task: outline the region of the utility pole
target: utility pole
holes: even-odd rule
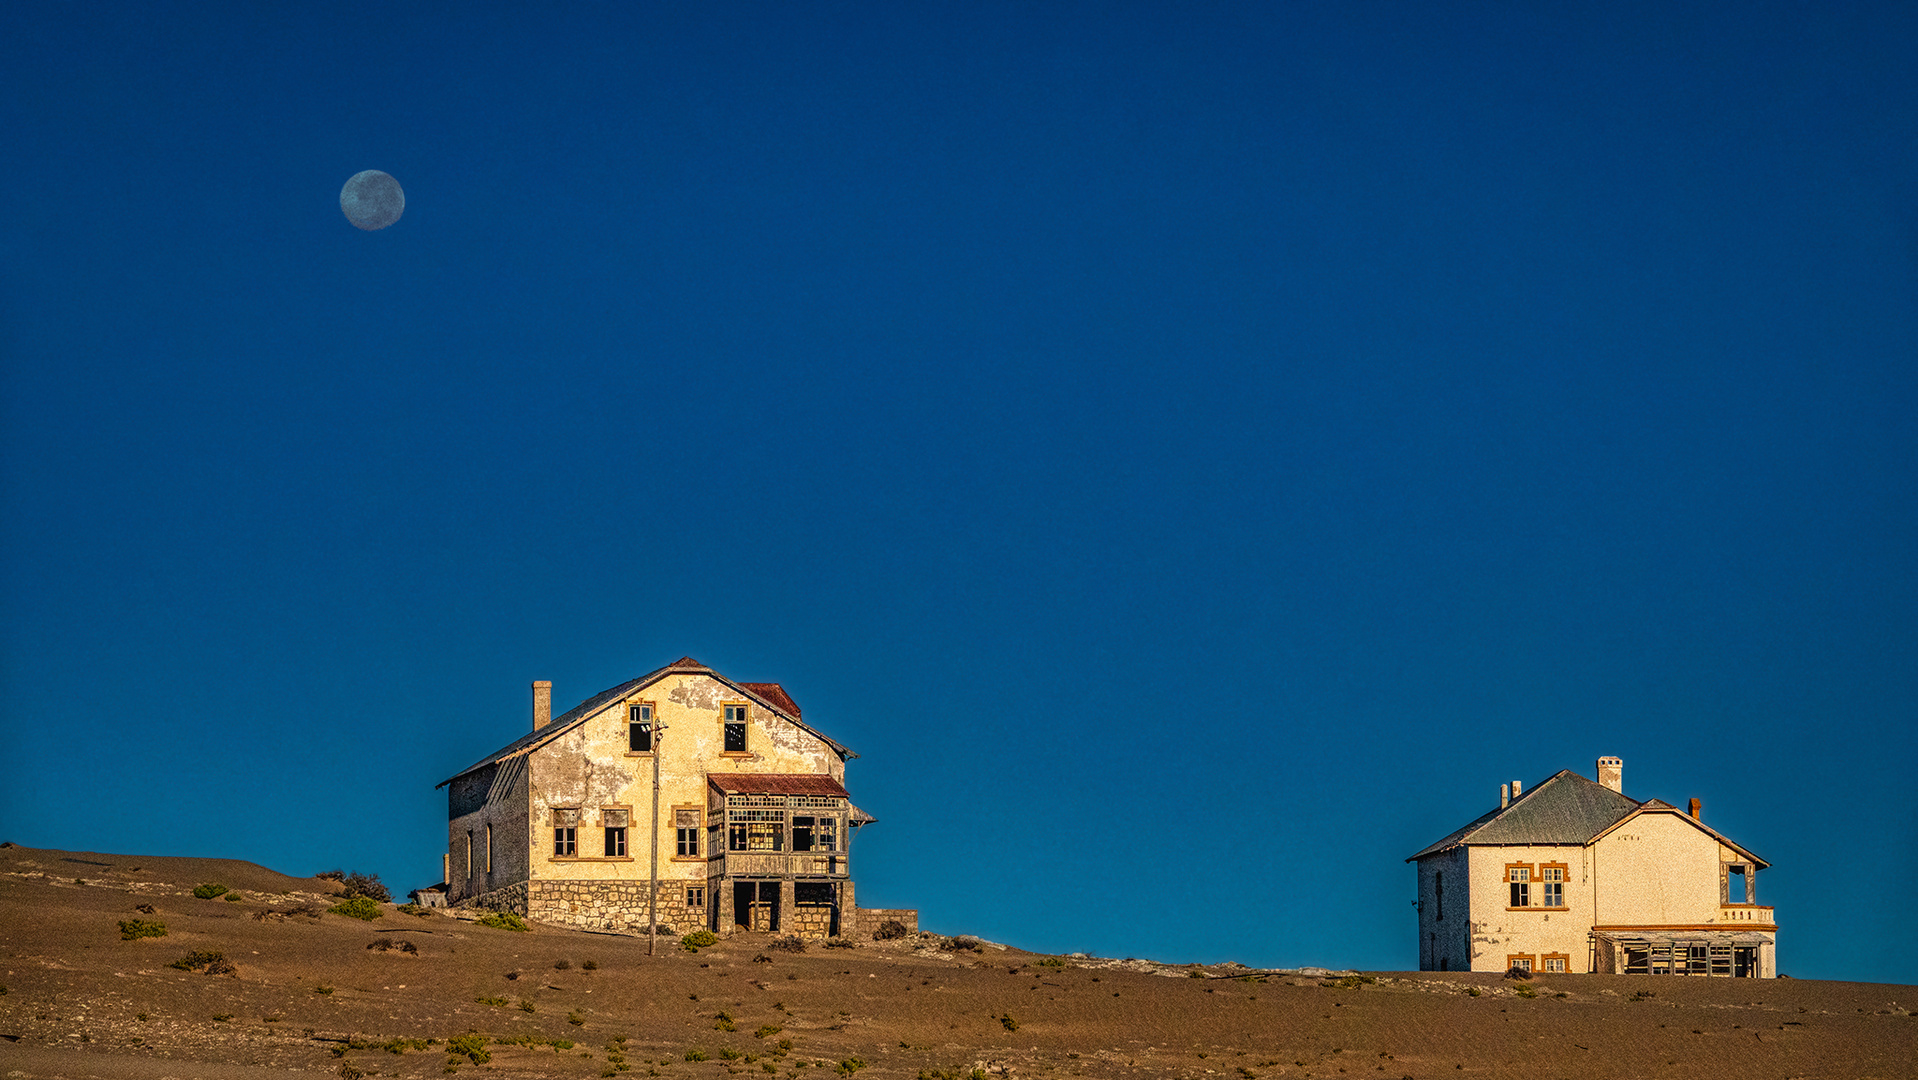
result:
[[[656,955],[657,927],[657,893],[659,882],[658,868],[659,832],[660,759],[663,744],[661,734],[664,729],[655,714],[651,736],[653,755],[652,810],[652,822],[649,840],[650,860],[649,923],[648,956]]]

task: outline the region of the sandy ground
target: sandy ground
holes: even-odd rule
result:
[[[1918,1077],[1918,987],[1882,984],[1559,975],[1517,984],[1494,975],[1372,972],[1346,978],[1035,955],[998,946],[953,950],[938,936],[786,953],[766,935],[743,935],[694,954],[665,939],[652,957],[644,940],[537,926],[523,934],[442,915],[410,916],[388,905],[373,923],[327,913],[336,884],[233,861],[89,854],[0,848],[0,1069],[9,1080],[49,1077],[236,1078],[291,1073],[331,1077],[837,1077],[986,1077],[1385,1078]],[[219,950],[235,970],[213,975],[169,966],[194,950]],[[164,922],[167,936],[123,941],[118,923],[133,918]],[[217,881],[240,893],[239,900],[194,898],[193,885]],[[480,1055],[449,1053],[449,1039],[485,1036]]]

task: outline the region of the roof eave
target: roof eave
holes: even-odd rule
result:
[[[540,729],[540,736],[520,747],[518,739],[436,785],[435,790],[488,766],[530,753],[559,735],[603,713],[634,693],[643,690],[670,674],[704,674],[712,677],[822,741],[844,761],[861,756],[754,692],[702,665],[675,663],[604,691]],[[590,712],[581,710],[596,697],[602,699]]]

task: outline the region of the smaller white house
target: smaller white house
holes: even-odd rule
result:
[[[1701,822],[1697,798],[1685,812],[1657,799],[1640,802],[1622,794],[1622,760],[1608,756],[1597,761],[1597,783],[1565,769],[1528,791],[1518,782],[1500,785],[1499,805],[1407,859],[1417,864],[1420,970],[1503,971],[1515,968],[1544,972],[1776,977],[1776,926],[1772,907],[1757,904],[1756,874],[1770,864]]]

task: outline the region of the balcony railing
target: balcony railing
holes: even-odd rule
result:
[[[709,873],[715,876],[845,878],[849,876],[847,859],[843,853],[742,852],[721,851],[709,859]]]

